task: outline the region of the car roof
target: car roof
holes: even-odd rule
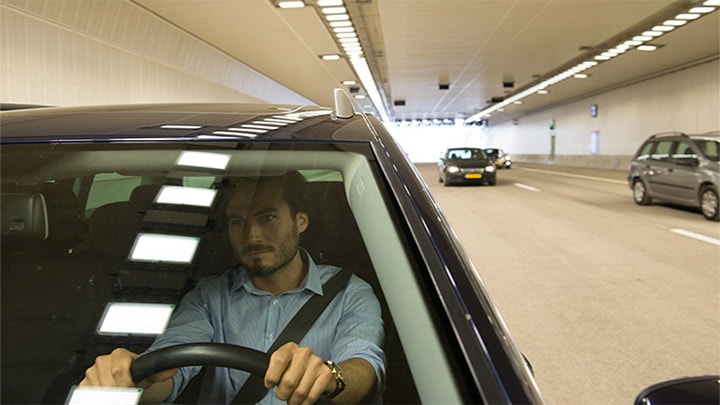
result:
[[[375,139],[373,132],[368,130],[367,117],[364,113],[356,113],[346,118],[339,118],[328,108],[313,106],[271,105],[265,104],[224,104],[206,103],[202,104],[154,104],[77,107],[39,108],[0,112],[3,143],[52,141],[57,139],[83,141],[131,139],[165,140],[182,139],[238,139],[279,140],[283,139],[369,142]]]

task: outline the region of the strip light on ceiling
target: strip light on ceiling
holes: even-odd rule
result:
[[[377,87],[354,26],[343,1],[339,0],[318,0],[317,4],[320,8],[321,15],[329,29],[330,33],[334,36],[337,42],[342,48],[344,53],[358,77],[370,100],[379,114],[382,121],[387,122],[391,122],[384,105],[383,100]]]
[[[647,44],[647,42],[655,40],[665,34],[696,20],[702,16],[715,11],[720,7],[720,0],[707,0],[700,6],[693,6],[686,11],[678,14],[662,23],[656,24],[642,32],[628,36],[623,42],[608,48],[586,60],[511,96],[496,104],[481,111],[466,119],[464,123],[469,124],[491,116],[495,111],[502,111],[505,107],[525,98],[545,90],[549,87],[572,77],[576,77],[586,70],[608,61],[633,49],[641,51],[654,51],[663,45]]]

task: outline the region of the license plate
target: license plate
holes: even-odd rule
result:
[[[467,179],[482,179],[482,174],[478,173],[469,173],[465,175],[466,180]]]

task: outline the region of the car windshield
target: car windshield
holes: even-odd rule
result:
[[[468,148],[463,149],[452,149],[448,151],[447,156],[449,160],[479,160],[488,159],[484,151],[480,149]]]
[[[77,383],[96,356],[122,346],[141,354],[161,332],[181,299],[202,277],[221,273],[237,264],[228,236],[226,208],[229,186],[234,178],[263,176],[298,171],[306,181],[310,224],[299,242],[316,263],[343,266],[357,265],[355,273],[371,284],[382,305],[388,363],[386,402],[420,402],[422,397],[462,402],[472,400],[455,391],[434,394],[432,386],[453,387],[468,370],[454,361],[453,347],[442,337],[453,332],[434,325],[437,314],[418,273],[424,266],[408,242],[406,230],[380,176],[370,145],[354,144],[259,142],[232,142],[123,144],[119,143],[2,145],[2,403],[64,402],[71,386]],[[474,149],[460,149],[461,156],[466,159],[481,151]],[[419,340],[410,347],[402,346],[400,336]],[[420,359],[410,372],[406,357]]]

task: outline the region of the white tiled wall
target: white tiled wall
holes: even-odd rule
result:
[[[268,102],[306,104],[314,103],[271,80],[238,61],[198,40],[127,0],[0,0],[0,102],[69,106],[76,105],[165,102]]]

